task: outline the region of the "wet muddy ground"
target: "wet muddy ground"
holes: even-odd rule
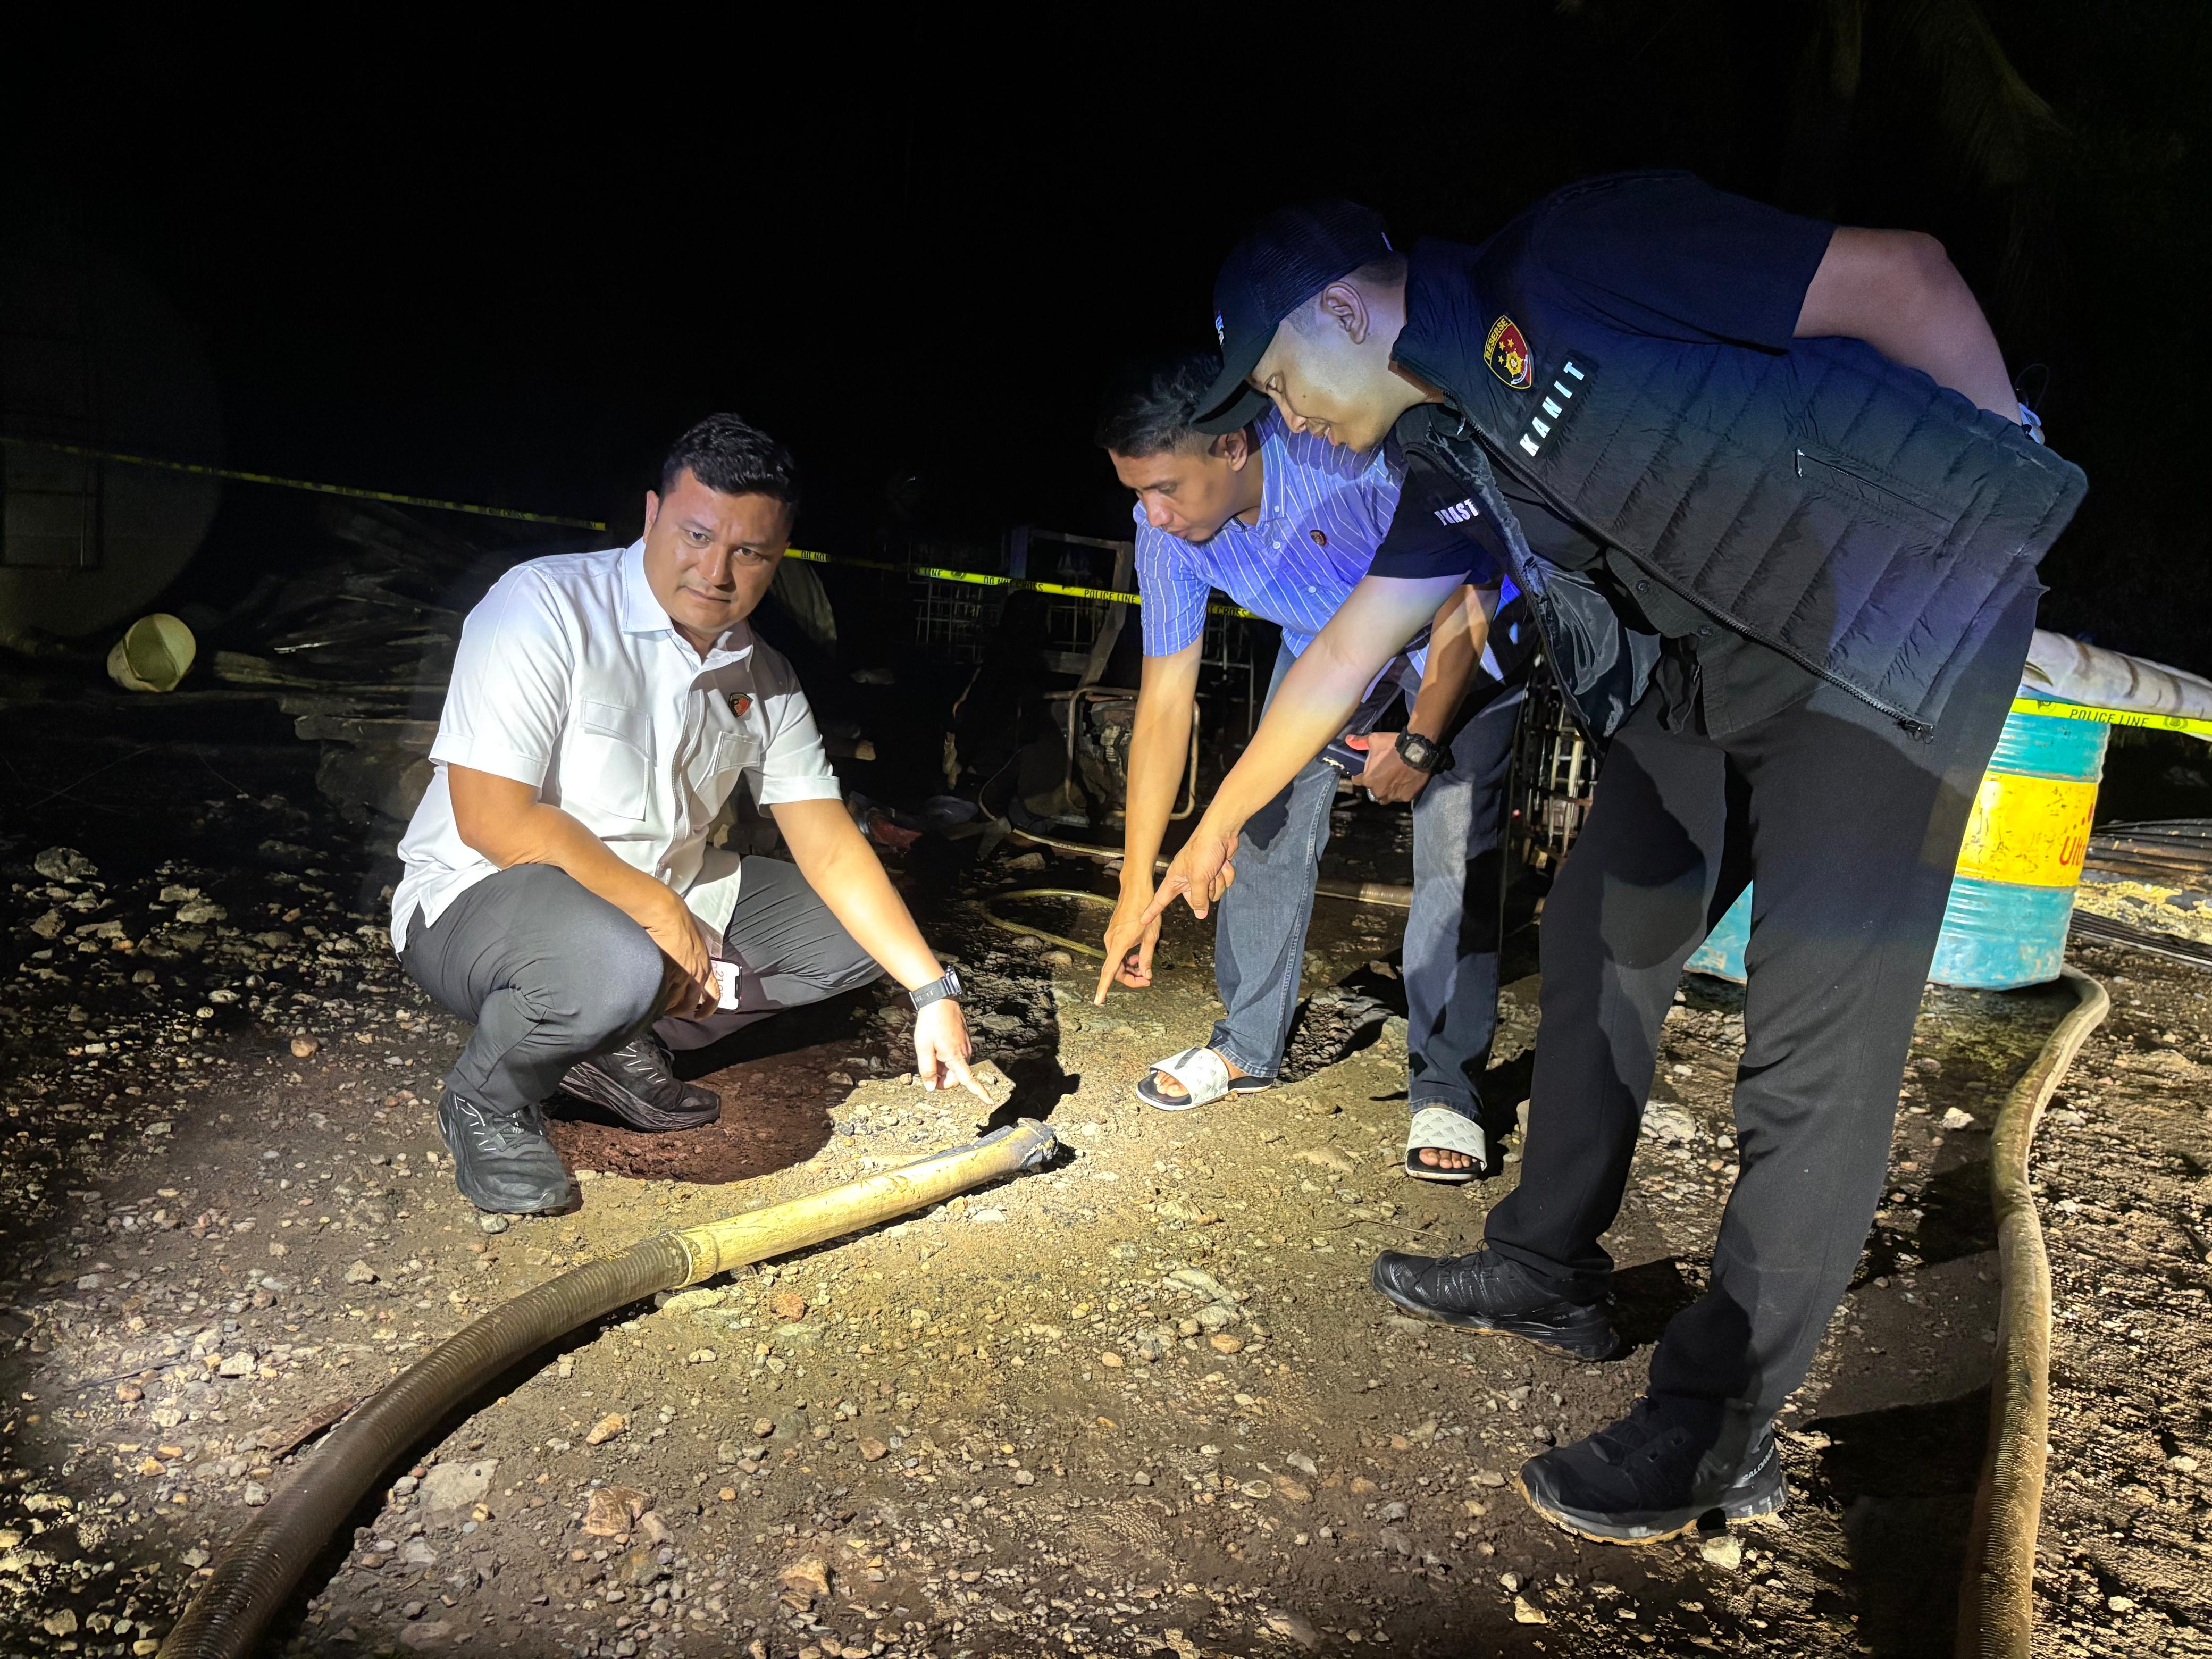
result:
[[[1002,885],[1103,885],[1092,866],[1054,859],[1047,871],[926,873],[915,901],[971,984],[980,1044],[1072,1149],[1054,1169],[602,1322],[394,1468],[279,1623],[282,1651],[831,1655],[1688,1652],[1946,1654],[1985,1417],[1996,1284],[1986,1182],[1987,1115],[2065,1006],[2062,994],[1929,992],[1901,1097],[1892,1188],[1784,1442],[1795,1498],[1778,1523],[1635,1552],[1583,1543],[1534,1520],[1508,1484],[1519,1462],[1626,1410],[1665,1317],[1698,1291],[1735,1163],[1725,1102],[1741,1037],[1740,997],[1715,981],[1686,981],[1613,1249],[1632,1357],[1599,1367],[1400,1318],[1364,1285],[1376,1249],[1461,1249],[1516,1173],[1459,1190],[1403,1179],[1403,1026],[1389,1021],[1398,914],[1325,902],[1317,913],[1297,1082],[1188,1115],[1146,1111],[1130,1094],[1150,1060],[1202,1038],[1213,1013],[1204,930],[1178,920],[1158,988],[1091,1006],[1087,969],[985,926],[960,900]],[[488,1234],[452,1188],[430,1105],[462,1030],[407,986],[382,939],[384,864],[312,796],[309,753],[276,733],[202,744],[135,727],[70,742],[9,736],[16,807],[4,824],[6,1158],[0,1170],[0,1624],[8,1652],[149,1653],[225,1540],[310,1457],[326,1422],[486,1307],[647,1234],[806,1191],[975,1135],[976,1103],[915,1089],[898,1000],[864,993],[705,1056],[724,1120],[684,1136],[637,1137],[579,1108],[556,1132],[582,1176],[580,1208]],[[2116,1002],[2055,1104],[2037,1170],[2057,1279],[2051,1467],[2039,1581],[2039,1652],[2154,1654],[2207,1648],[2206,1261],[2212,1244],[2207,981],[2183,966],[2100,949],[2077,954]],[[1505,1123],[1536,1032],[1527,936],[1519,937],[1492,1083]],[[1400,819],[1361,808],[1341,848],[1385,876]],[[1096,915],[1048,903],[1038,924],[1082,936]]]

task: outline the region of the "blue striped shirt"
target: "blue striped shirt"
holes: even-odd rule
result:
[[[1201,638],[1210,593],[1217,587],[1245,609],[1281,626],[1284,643],[1295,656],[1327,624],[1364,575],[1395,513],[1403,470],[1393,445],[1366,454],[1340,448],[1316,436],[1291,433],[1272,409],[1255,424],[1262,474],[1262,500],[1255,524],[1232,518],[1204,544],[1188,542],[1149,526],[1142,502],[1135,504],[1135,569],[1140,593],[1144,654],[1172,655]],[[1417,674],[1425,653],[1411,655]]]

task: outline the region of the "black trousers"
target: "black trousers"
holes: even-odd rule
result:
[[[1648,696],[1612,742],[1585,827],[1548,897],[1540,930],[1541,1018],[1520,1185],[1488,1217],[1488,1244],[1534,1270],[1589,1293],[1613,1266],[1598,1241],[1618,1213],[1656,1064],[1661,1028],[1686,960],[1751,881],[1755,885],[1747,962],[1746,1045],[1733,1100],[1741,1166],[1716,1244],[1711,1290],[1668,1324],[1652,1360],[1650,1392],[1729,1406],[1748,1418],[1770,1417],[1802,1380],[1862,1250],[1887,1171],[1900,1078],[1970,809],[2017,686],[2035,613],[2033,592],[2019,599],[1955,690],[1931,738],[1920,739],[1825,683],[1805,702],[1724,738],[1665,731]]]
[[[871,983],[882,974],[791,863],[756,856],[744,860],[737,904],[723,934],[723,954],[743,965],[738,1008],[691,1020],[655,1018],[663,998],[665,957],[652,937],[626,914],[550,865],[517,865],[487,877],[457,896],[433,924],[414,917],[402,965],[428,995],[476,1028],[447,1079],[449,1090],[503,1115],[516,1115],[553,1096],[571,1064],[625,1042],[650,1024],[676,1048],[698,1047],[772,1014]]]

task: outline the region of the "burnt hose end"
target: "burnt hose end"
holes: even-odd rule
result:
[[[1060,1144],[1048,1126],[1026,1119],[971,1144],[814,1194],[641,1243],[617,1255],[564,1272],[471,1322],[391,1382],[331,1431],[239,1534],[161,1645],[158,1659],[238,1659],[258,1651],[275,1614],[362,1497],[456,1406],[519,1362],[585,1323],[654,1293],[879,1223],[1047,1161]]]

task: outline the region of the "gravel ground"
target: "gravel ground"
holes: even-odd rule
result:
[[[1149,1060],[1202,1037],[1212,1012],[1203,932],[1177,922],[1159,988],[1091,1006],[1085,969],[976,922],[947,878],[916,896],[973,987],[984,1050],[1018,1085],[1009,1112],[1048,1117],[1073,1150],[1058,1167],[587,1328],[391,1474],[278,1626],[282,1650],[940,1655],[1285,1653],[1949,1652],[1958,1562],[1984,1431],[1996,1291],[1986,1179],[1985,1116],[2063,1008],[2062,994],[1929,993],[1904,1087],[1892,1188],[1853,1290],[1786,1425],[1795,1502],[1778,1523],[1638,1552],[1589,1545],[1534,1521],[1506,1482],[1530,1452],[1624,1412],[1664,1318],[1698,1291],[1734,1164],[1724,1104],[1742,1030],[1732,988],[1692,979],[1673,1018],[1630,1198],[1610,1240],[1633,1358],[1595,1367],[1397,1317],[1364,1283],[1375,1249],[1464,1248],[1515,1175],[1459,1190],[1404,1180],[1402,1025],[1387,1023],[1396,916],[1325,905],[1307,967],[1316,1000],[1294,1083],[1188,1115],[1145,1111],[1130,1095]],[[212,1557],[336,1416],[476,1314],[545,1277],[648,1234],[815,1188],[975,1134],[975,1103],[913,1088],[898,1003],[864,994],[708,1055],[725,1120],[687,1136],[640,1138],[580,1109],[556,1132],[582,1177],[580,1209],[488,1233],[452,1189],[430,1105],[462,1030],[406,985],[381,937],[383,864],[313,803],[299,749],[59,746],[15,736],[7,756],[25,801],[0,848],[5,881],[7,1159],[0,1162],[0,1622],[11,1652],[149,1653]],[[2208,1238],[2204,981],[2180,966],[2091,951],[2117,1005],[2057,1102],[2039,1171],[2061,1309],[2039,1641],[2045,1652],[2166,1653],[2205,1645],[2203,1294]],[[1534,979],[1509,988],[1497,1079],[1507,1101],[1534,1035]],[[1401,821],[1362,811],[1373,861],[1385,864]],[[1081,934],[1095,917],[1045,906],[1043,926]]]

